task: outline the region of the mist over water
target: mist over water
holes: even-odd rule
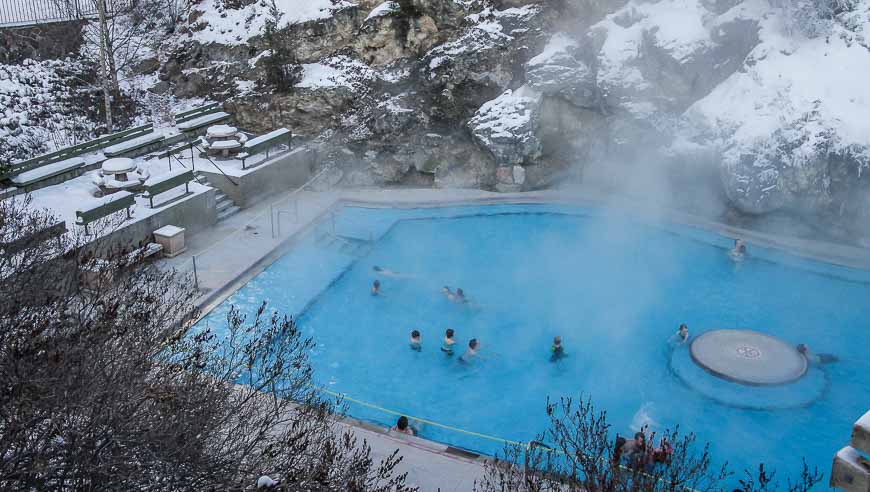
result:
[[[317,380],[330,390],[405,414],[508,439],[530,440],[546,428],[545,398],[588,395],[606,412],[615,432],[625,435],[646,424],[659,431],[678,425],[712,443],[717,459],[732,461],[739,470],[762,460],[786,473],[795,471],[801,455],[824,470],[864,405],[856,395],[870,393],[870,367],[859,350],[870,342],[863,324],[870,310],[863,301],[870,292],[866,284],[848,282],[752,257],[738,266],[726,256],[727,239],[667,224],[654,215],[638,219],[611,207],[588,209],[531,205],[455,208],[445,212],[345,209],[337,220],[337,233],[368,237],[368,230],[382,230],[398,216],[419,217],[459,214],[464,217],[398,221],[381,239],[300,313],[298,324],[319,344],[312,354]],[[825,369],[832,383],[830,390],[809,408],[769,411],[747,411],[718,404],[687,388],[670,372],[667,339],[685,322],[693,334],[722,327],[752,328],[841,357],[843,362]],[[264,297],[275,310],[299,312],[299,281],[315,290],[318,276],[306,269],[329,269],[328,250],[303,247],[275,264],[229,299],[252,311]],[[433,427],[424,427],[424,437],[490,453],[499,452],[499,444]],[[351,403],[350,414],[388,426],[396,417]],[[483,358],[467,366],[456,362],[471,338],[479,339]],[[471,302],[468,306],[451,303],[439,291],[445,286],[463,288]],[[456,330],[456,357],[446,357],[439,349],[446,327]],[[557,363],[550,362],[550,344],[556,335],[562,337],[567,357]],[[414,328],[423,333],[423,351],[410,351],[407,338]],[[375,275],[374,264],[401,273],[402,278]],[[382,284],[382,296],[372,297],[368,290],[376,277]]]

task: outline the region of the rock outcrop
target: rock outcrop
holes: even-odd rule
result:
[[[274,20],[257,2],[242,2],[232,9],[219,0],[206,0],[193,8],[184,36],[161,49],[159,81],[151,90],[183,97],[210,97],[225,101],[241,126],[258,132],[281,125],[322,146],[321,159],[343,169],[341,185],[421,183],[447,187],[468,186],[502,189],[525,189],[548,185],[563,176],[627,176],[656,167],[663,173],[685,172],[688,163],[705,168],[688,174],[718,181],[680,190],[680,196],[719,187],[729,206],[742,213],[761,214],[785,209],[807,214],[836,212],[847,215],[867,208],[859,198],[870,140],[855,131],[842,135],[838,126],[847,117],[824,104],[814,109],[807,98],[817,87],[798,88],[805,80],[778,82],[773,77],[793,53],[803,64],[850,58],[863,74],[868,51],[864,32],[870,30],[865,0],[835,13],[830,34],[812,40],[789,32],[789,18],[763,0],[563,0],[556,2],[525,0],[309,0],[304,7]],[[678,175],[660,182],[683,182]],[[862,93],[850,85],[845,92]],[[153,62],[141,67],[153,72]]]

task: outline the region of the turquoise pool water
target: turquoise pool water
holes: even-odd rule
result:
[[[870,289],[865,273],[825,265],[750,246],[751,257],[737,266],[725,255],[730,239],[688,227],[651,223],[599,210],[556,206],[512,205],[432,209],[384,210],[347,207],[334,218],[335,233],[347,239],[334,240],[329,219],[302,238],[293,249],[210,313],[204,321],[218,328],[230,302],[249,312],[266,299],[272,308],[298,316],[298,324],[318,342],[312,355],[317,380],[330,390],[400,412],[468,430],[515,440],[528,440],[544,429],[546,397],[591,395],[599,408],[606,409],[614,429],[625,435],[644,422],[659,430],[678,425],[711,443],[715,458],[729,461],[737,471],[762,461],[778,470],[781,478],[798,470],[801,455],[827,473],[834,452],[847,442],[852,424],[870,404],[870,331],[867,327]],[[704,372],[681,374],[696,379],[693,389],[675,374],[672,364],[685,369],[685,347],[672,356],[666,341],[683,321],[693,334],[724,327],[751,328],[839,356],[842,361],[811,373],[810,386],[781,389],[768,393],[714,380]],[[472,336],[481,342],[483,358],[466,367],[438,349],[446,326],[456,330],[457,347],[464,347]],[[499,443],[424,425],[423,437],[487,453],[500,451]],[[388,426],[396,417],[351,403],[350,415]],[[472,305],[455,305],[439,293],[442,286],[462,287]],[[554,335],[561,336],[568,356],[557,364],[549,361],[549,348]],[[410,351],[407,339],[412,328],[423,332],[423,351]],[[374,264],[402,273],[408,277],[394,278],[374,275]],[[376,277],[382,284],[383,296],[370,296],[370,285]],[[806,391],[819,393],[807,401],[792,405]],[[764,410],[741,408],[741,401],[752,407],[788,407]]]

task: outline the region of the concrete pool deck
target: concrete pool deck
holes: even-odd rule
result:
[[[207,312],[293,247],[295,237],[315,223],[346,205],[359,205],[369,207],[432,207],[463,205],[554,203],[572,205],[603,206],[628,212],[639,217],[691,226],[726,236],[743,238],[751,247],[765,247],[787,251],[796,255],[858,269],[870,270],[870,251],[855,247],[802,239],[775,236],[734,227],[637,201],[612,199],[607,196],[590,192],[552,190],[521,193],[496,193],[476,190],[388,189],[308,191],[275,196],[187,239],[187,251],[178,257],[161,260],[163,265],[192,272],[195,259],[199,287],[204,291],[199,304]],[[397,448],[404,457],[399,471],[409,471],[409,482],[425,490],[471,490],[475,479],[483,475],[482,460],[451,455],[442,444],[392,435],[371,425],[345,418],[344,425],[353,425],[358,436],[367,440],[377,458],[388,456]]]

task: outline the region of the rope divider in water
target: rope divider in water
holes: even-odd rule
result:
[[[311,384],[309,385],[318,391],[342,400],[350,402],[389,414],[400,416],[404,416],[411,420],[417,421],[429,425],[456,432],[497,442],[521,447],[530,450],[536,447],[542,447],[551,452],[565,456],[569,454],[560,450],[542,446],[535,445],[534,441],[526,443],[502,438],[459,428],[422,418],[415,417],[404,413],[382,407],[378,405],[353,398],[341,393],[336,392]],[[617,466],[622,470],[630,472],[635,471],[621,463]],[[657,481],[665,481],[660,477],[655,477],[645,472],[640,473],[649,478],[656,478]],[[684,486],[684,490],[688,492],[700,492],[690,487]]]

